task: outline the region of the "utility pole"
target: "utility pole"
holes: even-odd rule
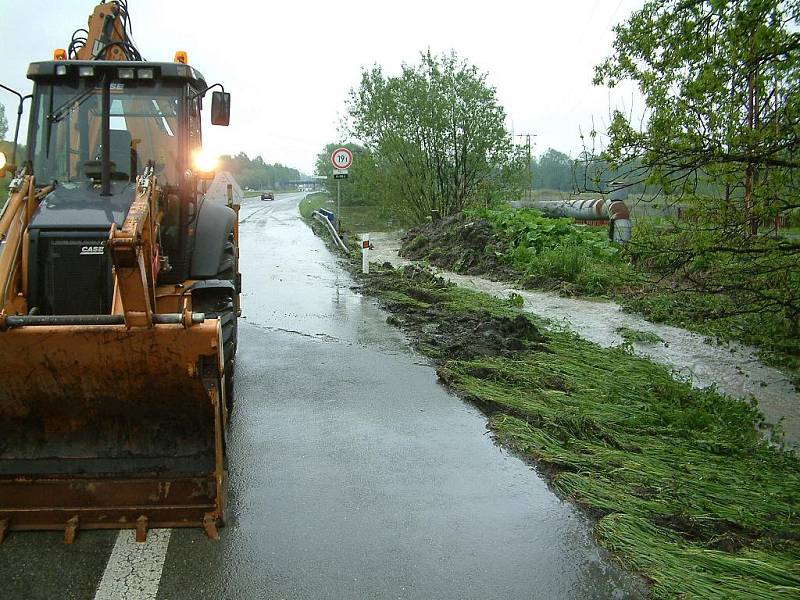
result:
[[[525,138],[525,142],[527,150],[527,164],[528,178],[525,193],[525,199],[530,201],[532,194],[532,178],[531,161],[532,157],[531,138],[536,136],[536,134],[527,133],[525,134],[517,134],[516,137]]]

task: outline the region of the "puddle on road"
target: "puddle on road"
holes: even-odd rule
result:
[[[704,336],[671,326],[654,324],[635,314],[625,312],[616,303],[563,297],[550,293],[516,289],[504,283],[473,276],[468,276],[439,270],[440,274],[458,285],[506,298],[513,292],[523,297],[525,310],[570,328],[584,338],[606,347],[623,344],[624,340],[617,331],[622,328],[654,333],[665,342],[654,344],[634,342],[633,349],[638,354],[670,367],[682,377],[689,379],[693,385],[700,388],[715,385],[719,391],[733,397],[747,400],[753,396],[770,424],[781,422],[787,445],[800,450],[800,396],[787,376],[779,370],[763,365],[757,357],[755,349],[736,343],[717,345],[706,343]],[[375,249],[371,252],[371,262],[379,263],[388,262],[398,266],[412,262],[398,256],[399,238],[397,234],[370,234]]]
[[[231,478],[232,534],[222,540],[236,558],[214,584],[223,586],[227,595],[261,596],[253,586],[268,585],[272,595],[291,596],[316,597],[527,598],[533,593],[549,598],[640,598],[647,595],[641,580],[622,569],[590,536],[591,522],[574,507],[558,498],[528,464],[502,450],[487,433],[485,415],[442,388],[431,365],[411,350],[401,331],[386,324],[387,314],[371,299],[352,291],[353,281],[294,210],[275,204],[274,211],[254,213],[241,229],[244,322],[237,361],[237,403],[231,436]]]
[[[333,260],[325,245],[299,217],[296,200],[288,199],[275,201],[264,206],[252,201],[242,206],[241,253],[243,280],[242,308],[246,323],[271,330],[288,330],[323,341],[367,345],[372,344],[395,352],[406,347],[402,333],[386,326],[373,327],[363,314],[380,311],[372,301],[351,290],[354,281]]]

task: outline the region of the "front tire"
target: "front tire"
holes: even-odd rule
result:
[[[234,284],[234,289],[224,288],[201,288],[192,293],[193,308],[194,312],[203,312],[210,318],[220,318],[222,333],[225,381],[224,389],[226,406],[229,414],[233,412],[234,396],[234,385],[235,359],[238,343],[238,321],[235,300],[237,279],[236,270],[236,248],[231,231],[229,239],[225,246],[219,265],[219,270],[215,279],[229,281]]]

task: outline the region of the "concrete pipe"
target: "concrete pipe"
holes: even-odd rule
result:
[[[548,216],[559,217],[570,217],[579,221],[598,222],[609,222],[609,239],[623,244],[629,241],[631,236],[631,224],[629,211],[622,198],[615,197],[613,193],[609,199],[584,199],[549,201],[534,201],[531,206]]]

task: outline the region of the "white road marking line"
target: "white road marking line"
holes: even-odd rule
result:
[[[157,595],[170,537],[171,529],[149,529],[146,543],[136,543],[134,529],[120,530],[105,570],[94,597],[95,600],[117,600],[123,598],[127,600],[155,600]]]

